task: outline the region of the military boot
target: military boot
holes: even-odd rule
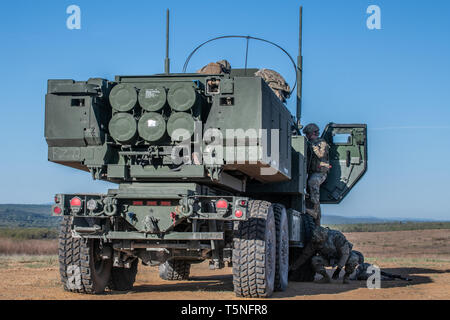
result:
[[[324,270],[317,272],[324,277],[316,282],[320,283],[330,283],[331,281],[331,280],[326,271]]]
[[[351,274],[346,272],[344,275],[343,280],[343,284],[348,284],[350,283],[349,278]]]

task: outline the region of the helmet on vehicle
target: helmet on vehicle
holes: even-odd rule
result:
[[[226,73],[230,73],[231,71],[231,67],[230,63],[226,60],[222,60],[215,62],[220,65],[222,69],[222,72]]]
[[[221,60],[216,62],[212,62],[198,70],[197,73],[206,74],[219,74],[230,73],[231,71],[231,67],[230,63],[226,60]]]
[[[284,78],[277,72],[273,70],[264,68],[259,70],[255,74],[255,76],[261,77],[268,85],[282,102],[285,102],[288,97],[289,99],[290,93],[290,88],[288,84]]]
[[[312,133],[317,131],[318,132],[320,131],[319,127],[314,123],[309,123],[311,124],[306,125],[303,130],[304,135]]]

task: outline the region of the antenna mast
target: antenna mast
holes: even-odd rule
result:
[[[169,9],[167,9],[166,24],[166,48],[165,67],[165,73],[168,74],[170,73],[170,68],[169,49]]]
[[[299,50],[297,60],[297,108],[296,112],[297,124],[298,128],[301,129],[301,110],[302,88],[302,35],[302,6],[300,6],[299,13]]]

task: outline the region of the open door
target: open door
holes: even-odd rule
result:
[[[326,181],[321,185],[320,200],[321,203],[332,204],[339,204],[343,199],[361,178],[367,170],[367,124],[339,124],[329,123],[323,131],[322,137],[330,146],[329,156],[331,168],[329,172]]]

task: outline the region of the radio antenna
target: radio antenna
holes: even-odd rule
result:
[[[296,111],[297,125],[300,130],[301,128],[301,116],[302,82],[302,64],[303,66],[302,59],[302,11],[303,7],[301,6],[300,5],[299,14],[299,50],[297,60],[297,106]]]
[[[165,73],[168,74],[170,73],[170,68],[169,49],[169,9],[167,9],[166,22],[166,48],[165,67]]]

